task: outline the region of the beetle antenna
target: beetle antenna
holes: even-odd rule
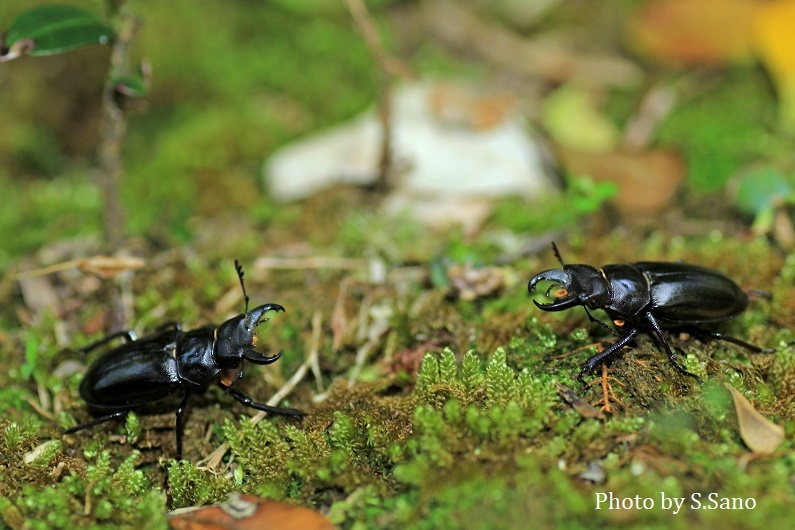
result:
[[[566,267],[562,259],[556,243],[553,240],[552,245],[555,256],[560,263],[562,267]]]
[[[240,282],[243,293],[245,306],[244,314],[248,317],[249,296],[248,296],[245,288],[244,279],[244,273],[241,265],[237,259],[234,259],[235,266]]]

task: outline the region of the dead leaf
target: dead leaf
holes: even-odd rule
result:
[[[604,414],[573,391],[567,387],[561,386],[559,388],[559,393],[564,400],[571,405],[574,410],[584,418],[594,418],[602,420],[605,419]]]
[[[760,59],[766,66],[776,86],[778,94],[780,115],[783,123],[790,127],[795,127],[795,30],[795,0],[780,0],[761,3],[754,21],[754,43],[756,51]]]
[[[63,302],[59,293],[49,278],[32,277],[24,278],[18,274],[19,283],[26,305],[30,310],[34,321],[38,321],[42,314],[49,311],[52,315],[61,316],[64,311]]]
[[[642,152],[626,152],[620,151],[605,153],[592,153],[560,148],[559,154],[563,164],[567,170],[575,174],[583,174],[591,177],[596,181],[611,181],[619,184],[619,193],[613,200],[616,206],[626,214],[633,213],[651,214],[665,210],[675,195],[684,178],[685,169],[684,164],[678,154],[672,151],[659,149]]]
[[[740,434],[747,447],[756,454],[763,455],[771,454],[781,445],[785,437],[785,432],[782,427],[772,422],[756,411],[751,403],[734,387],[727,385],[733,399],[738,420]]]
[[[753,0],[653,0],[646,3],[636,16],[629,20],[628,37],[630,45],[646,56],[667,63],[694,65],[706,65],[723,64],[745,60],[751,57],[754,14],[760,3]]]
[[[144,260],[140,258],[129,256],[109,256],[99,255],[91,257],[72,260],[29,271],[24,271],[18,274],[17,278],[21,280],[50,274],[68,269],[77,268],[83,272],[95,274],[104,279],[110,279],[123,272],[129,270],[137,270],[143,268],[145,264]]]
[[[592,89],[573,84],[566,84],[548,95],[544,101],[542,119],[544,128],[554,141],[568,148],[591,152],[599,152],[612,151],[618,144],[619,132],[616,126],[601,109],[600,94]]]
[[[110,279],[123,272],[130,270],[137,270],[143,268],[145,264],[144,260],[140,258],[128,256],[104,256],[100,255],[89,258],[78,260],[78,267],[81,271],[95,274],[104,279]]]
[[[301,507],[248,495],[232,493],[227,501],[217,505],[176,510],[167,516],[171,528],[179,530],[254,530],[264,529],[293,530],[334,530],[336,527],[324,517],[314,511]]]

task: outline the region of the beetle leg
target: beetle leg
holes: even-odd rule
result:
[[[132,409],[125,409],[114,413],[96,418],[88,422],[70,428],[63,431],[63,434],[70,434],[90,427],[116,419],[121,419],[125,415]]]
[[[288,408],[276,407],[256,402],[239,390],[235,388],[226,386],[219,382],[218,385],[229,393],[232,397],[245,406],[273,414],[298,418],[302,418],[306,414],[296,409]]]
[[[638,332],[639,331],[635,328],[629,330],[628,334],[620,339],[619,341],[597,354],[587,360],[584,367],[577,376],[580,381],[583,382],[583,376],[594,369],[598,365],[616,353],[624,347],[637,336]]]
[[[669,358],[678,371],[683,374],[694,378],[700,385],[704,385],[702,379],[696,375],[686,370],[677,362],[674,354],[664,335],[662,330],[659,325],[649,311],[644,315],[651,325],[657,337],[662,344]]]
[[[130,330],[128,331],[123,331],[111,334],[98,341],[93,343],[78,350],[81,353],[87,353],[101,345],[105,344],[116,338],[120,337],[124,337],[126,340],[126,342],[132,342],[137,340],[138,338],[134,331]]]
[[[587,307],[583,306],[583,310],[584,309],[588,317],[590,322],[599,324],[600,325],[611,333],[615,335],[621,336],[622,334],[618,332],[615,328],[609,326],[602,321],[592,316]]]
[[[183,331],[182,325],[176,321],[170,321],[162,324],[156,328],[155,328],[154,332],[157,333],[169,330]]]
[[[176,411],[176,434],[177,452],[176,457],[177,461],[182,460],[183,445],[182,441],[183,437],[183,419],[184,413],[190,400],[191,394],[190,388],[186,386],[185,391],[185,395]]]
[[[687,327],[686,330],[695,335],[699,335],[715,340],[722,340],[742,347],[754,353],[774,353],[777,351],[773,348],[765,349],[733,337],[725,335],[721,333],[703,329],[696,327]]]

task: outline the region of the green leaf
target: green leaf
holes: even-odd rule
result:
[[[735,205],[742,212],[751,215],[756,215],[773,205],[776,200],[782,200],[793,193],[793,182],[776,169],[769,167],[764,167],[750,172],[743,176],[739,184],[736,196]]]
[[[26,52],[31,55],[42,56],[60,53],[92,44],[107,44],[115,35],[113,28],[88,11],[76,7],[60,5],[42,5],[24,12],[15,18],[9,25],[3,46],[3,53],[0,60],[10,60]]]
[[[114,77],[112,81],[117,91],[127,96],[134,97],[141,97],[145,96],[148,90],[146,79],[142,75],[132,74],[123,76]]]

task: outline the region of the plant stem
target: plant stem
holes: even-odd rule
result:
[[[99,179],[104,201],[104,209],[103,216],[106,245],[109,251],[113,252],[120,248],[124,239],[125,216],[121,198],[121,183],[123,172],[122,150],[126,131],[126,119],[117,99],[116,82],[120,76],[126,75],[129,70],[129,55],[130,45],[140,25],[140,21],[122,9],[120,16],[119,31],[111,50],[110,66],[102,98],[101,135],[98,148]]]

